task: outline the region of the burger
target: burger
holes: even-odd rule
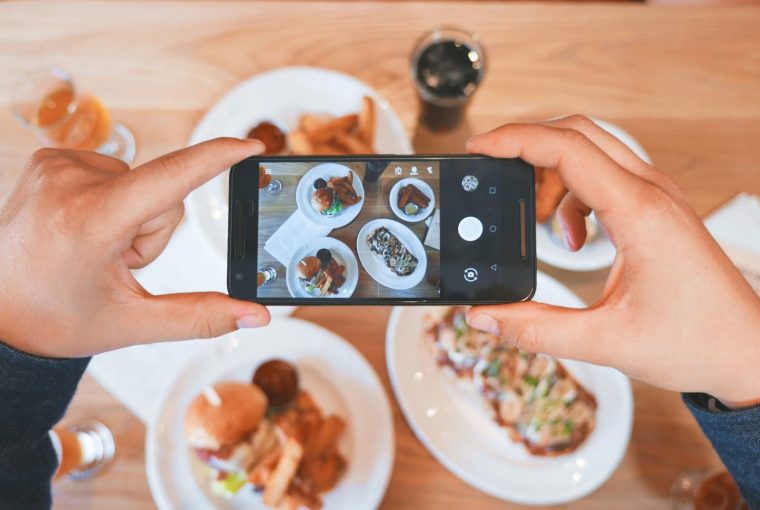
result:
[[[185,433],[188,443],[208,468],[212,492],[223,497],[231,497],[248,483],[247,473],[254,466],[265,459],[278,448],[278,442],[275,427],[266,417],[268,406],[268,400],[264,392],[256,385],[239,382],[228,381],[218,383],[213,386],[213,391],[202,393],[195,398],[190,405],[185,416]]]
[[[328,216],[333,216],[342,211],[343,205],[337,193],[332,188],[325,186],[316,188],[312,195],[311,203],[313,208],[322,214]]]

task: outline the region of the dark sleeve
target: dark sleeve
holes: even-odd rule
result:
[[[74,359],[56,359],[36,357],[17,350],[0,341],[0,507],[4,510],[25,510],[48,509],[51,505],[50,481],[57,467],[57,458],[48,434],[49,430],[62,418],[90,358]]]
[[[742,409],[732,410],[724,406],[714,398],[706,394],[690,393],[683,395],[683,399],[717,452],[740,489],[743,497],[752,509],[760,509],[760,405]]]

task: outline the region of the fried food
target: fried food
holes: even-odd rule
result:
[[[401,188],[398,195],[398,206],[402,211],[410,203],[415,204],[420,210],[428,207],[430,200],[431,199],[415,186],[412,183]]]
[[[290,149],[293,155],[338,155],[361,154],[374,154],[375,116],[375,105],[373,100],[366,95],[362,100],[361,108],[359,112],[336,117],[322,116],[312,113],[306,113],[301,116],[298,125],[298,129],[291,132],[288,137]]]
[[[359,140],[372,150],[374,138],[375,124],[375,102],[369,97],[365,95],[362,99],[362,107],[359,114],[358,137]]]

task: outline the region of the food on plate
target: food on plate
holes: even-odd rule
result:
[[[398,202],[397,202],[399,209],[403,210],[405,214],[412,216],[416,215],[420,210],[428,207],[430,202],[430,198],[418,188],[412,184],[407,184],[400,189],[398,195]]]
[[[371,251],[380,257],[388,269],[398,276],[408,276],[414,272],[418,264],[418,260],[411,252],[390,230],[385,227],[380,227],[372,232],[367,238],[367,242]]]
[[[329,249],[322,248],[318,250],[316,256],[307,256],[300,260],[297,265],[298,276],[303,287],[309,294],[317,296],[324,296],[333,294],[337,294],[341,286],[345,283],[346,279],[345,273],[346,267],[338,263]]]
[[[185,416],[185,432],[188,442],[206,467],[212,492],[227,499],[244,490],[251,490],[262,494],[262,502],[269,508],[296,510],[300,508],[317,509],[323,507],[322,494],[334,488],[345,471],[347,463],[336,445],[346,428],[345,420],[335,415],[325,416],[307,391],[298,389],[296,368],[283,360],[270,360],[260,366],[253,377],[254,381],[264,379],[267,391],[257,385],[234,381],[219,382],[193,400]],[[289,393],[295,387],[295,392],[286,404],[276,405],[267,400],[267,392],[272,389],[272,372],[278,381],[276,394],[281,390],[280,382],[285,381]],[[291,385],[295,373],[296,385]],[[285,380],[278,379],[287,373]]]
[[[469,328],[465,321],[465,307],[452,307],[439,319],[430,317],[426,330],[434,344],[439,365],[449,367],[458,376],[472,381],[487,403],[497,423],[506,428],[512,440],[523,444],[531,454],[544,456],[564,454],[574,451],[591,433],[595,425],[596,399],[568,373],[562,363],[547,355],[526,353],[504,343],[495,335]]]
[[[257,368],[253,376],[252,382],[264,392],[271,406],[283,406],[291,403],[295,398],[299,389],[299,380],[297,371],[293,365],[285,361],[277,359],[273,359],[264,363]]]
[[[287,141],[286,136],[279,127],[272,123],[264,120],[252,128],[248,133],[247,138],[253,138],[259,140],[264,144],[265,148],[264,154],[269,155],[280,154],[286,149]]]
[[[330,177],[327,181],[322,178],[316,179],[313,185],[314,190],[312,194],[311,204],[314,209],[326,216],[334,216],[340,213],[343,209],[359,202],[361,198],[357,193],[353,186],[353,181],[354,175],[353,171],[349,171],[348,175],[344,177]]]
[[[558,173],[555,169],[550,169],[536,168],[536,216],[537,222],[542,223],[548,220],[556,210],[559,204],[567,191]]]
[[[295,155],[335,155],[358,154],[374,154],[374,147],[375,103],[370,97],[365,96],[362,100],[361,108],[359,112],[336,117],[323,116],[311,113],[303,114],[300,119],[298,129],[292,132],[288,137],[291,152]]]

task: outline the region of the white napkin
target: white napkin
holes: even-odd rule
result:
[[[760,296],[760,198],[746,193],[741,193],[722,206],[705,220],[705,225],[729,257]]]
[[[312,238],[327,236],[331,232],[330,228],[318,225],[309,220],[297,209],[266,242],[264,248],[268,252],[283,265],[287,267],[294,252]]]
[[[144,422],[150,422],[156,415],[162,394],[189,360],[195,356],[199,348],[210,340],[194,340],[137,346],[95,356],[88,367],[88,372],[108,391]],[[151,293],[167,293],[197,291],[216,291],[226,293],[226,262],[207,240],[196,223],[186,218],[177,230],[164,251],[151,265],[135,272],[136,279]],[[274,307],[269,309],[274,317],[278,315],[288,315],[295,307]]]

